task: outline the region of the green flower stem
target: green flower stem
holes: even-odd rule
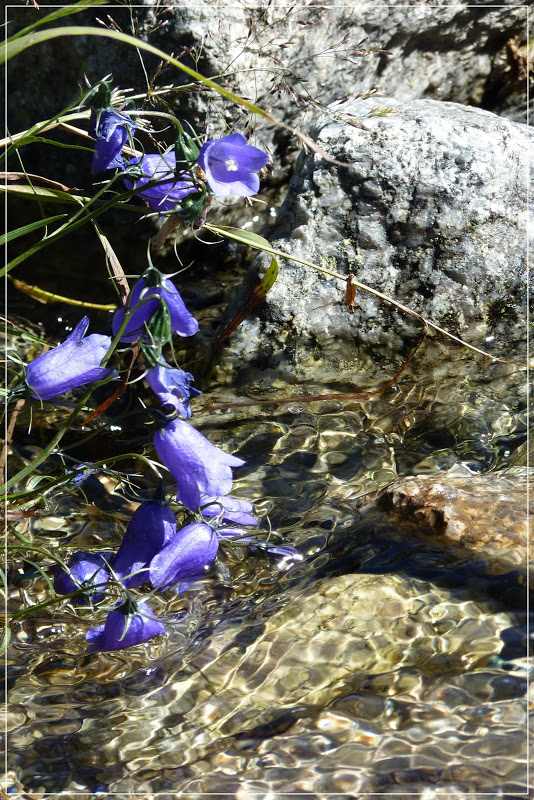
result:
[[[75,469],[60,477],[52,479],[43,487],[40,485],[34,489],[28,490],[22,492],[12,493],[9,496],[10,501],[28,498],[32,498],[38,495],[43,497],[54,488],[62,485],[68,482],[77,476],[83,474],[87,469],[87,467]],[[156,475],[160,476],[150,459],[138,453],[127,453],[94,462],[91,462],[91,468],[105,467],[118,462],[126,460],[139,460],[143,462],[148,466],[156,471]],[[18,506],[15,506],[13,510],[23,510],[31,504],[25,503]]]
[[[85,405],[95,387],[108,382],[111,378],[112,372],[109,377],[90,386],[72,412],[51,441],[35,459],[27,465],[8,481],[0,489],[0,497],[7,495],[10,488],[28,476],[42,463],[51,455],[65,434],[74,422],[79,413]],[[116,335],[113,339],[109,348],[101,362],[101,366],[105,366],[113,353],[133,313],[143,301],[140,301],[130,312],[126,312],[122,323]]]
[[[54,597],[13,614],[10,618],[10,622],[19,620],[29,616],[34,613],[51,605],[57,604],[76,597],[87,594],[87,589],[80,589],[65,595],[57,595]],[[109,585],[105,583],[94,584],[90,590]]]
[[[109,189],[111,183],[107,183],[104,187],[81,208],[65,223],[61,226],[49,236],[42,239],[26,251],[10,261],[2,270],[0,274],[4,274],[12,269],[19,264],[45,247],[61,238],[77,228],[108,210],[108,209],[116,206],[117,202],[131,198],[136,192],[130,191],[117,194],[110,200],[104,203],[100,204],[95,208],[91,209],[91,213],[86,214],[80,218],[81,214],[89,209],[98,199],[103,193]]]
[[[19,545],[6,545],[7,551],[14,550],[12,551],[18,550],[38,552],[46,557],[56,561],[62,568],[67,569],[66,564],[62,558],[50,552],[45,548],[41,548],[35,545],[15,530],[11,533],[22,543]]]
[[[32,474],[33,471],[51,455],[82,409],[85,405],[93,390],[92,386],[83,396],[65,422],[58,431],[51,441],[36,458],[17,473],[0,488],[0,496],[5,496],[8,492],[10,488],[25,478]]]
[[[92,384],[48,445],[43,450],[31,463],[27,465],[0,488],[0,497],[5,496],[11,487],[30,475],[55,449],[65,434],[74,422],[79,413],[85,405],[95,387],[103,385],[111,380],[112,373],[106,379]],[[101,362],[101,366],[105,367],[113,354],[133,314],[145,303],[149,300],[160,295],[148,295],[141,299],[136,305],[126,311],[121,325]]]

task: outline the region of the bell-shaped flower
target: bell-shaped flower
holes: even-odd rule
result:
[[[238,525],[251,526],[258,526],[258,521],[251,512],[254,510],[253,504],[249,501],[243,499],[226,496],[213,496],[211,497],[203,497],[201,501],[201,510],[204,517],[211,517],[220,516],[221,522],[230,522]]]
[[[96,138],[94,155],[92,165],[92,172],[96,175],[111,169],[126,169],[127,163],[121,155],[122,149],[128,138],[129,132],[133,135],[136,126],[134,121],[127,115],[120,113],[111,107],[102,111],[93,111],[90,120],[89,133]]]
[[[88,602],[89,597],[96,602],[100,599],[109,579],[108,565],[112,557],[112,553],[88,553],[79,551],[73,554],[67,563],[68,572],[66,572],[58,565],[53,568],[54,580],[54,589],[58,594],[65,595],[82,588],[86,590],[86,596],[79,595],[76,601],[84,604]]]
[[[179,419],[174,419],[164,428],[156,432],[154,439],[155,448],[159,457],[172,474],[177,482],[177,500],[191,510],[196,510],[201,504],[201,496],[226,495],[231,491],[232,481],[232,467],[242,466],[244,461],[219,449],[188,423]]]
[[[207,183],[214,194],[219,197],[228,197],[234,195],[247,197],[255,194],[259,191],[260,183],[258,171],[264,167],[268,161],[268,155],[258,148],[248,145],[246,137],[240,133],[233,133],[219,139],[209,140],[201,147],[198,158],[198,164],[205,173]]]
[[[168,506],[155,501],[143,502],[135,511],[129,523],[118,551],[111,562],[112,569],[123,585],[129,588],[135,588],[148,580],[148,568],[152,559],[176,534],[176,519],[174,514]]]
[[[150,586],[163,590],[182,581],[186,582],[187,586],[181,587],[183,591],[190,583],[203,577],[215,558],[218,548],[218,539],[211,527],[205,523],[195,522],[184,527],[152,560],[150,564]]]
[[[169,278],[162,277],[160,286],[149,287],[145,278],[141,278],[135,285],[127,299],[126,305],[120,308],[115,312],[112,322],[113,335],[116,335],[124,320],[125,310],[133,308],[145,297],[149,297],[132,315],[121,337],[120,342],[134,342],[143,336],[143,341],[148,341],[146,334],[146,326],[163,299],[169,311],[172,332],[183,337],[194,335],[199,329],[198,322],[187,309],[178,290]]]
[[[89,325],[89,317],[84,317],[63,343],[36,358],[26,366],[25,382],[33,392],[32,396],[47,400],[83,385],[99,381],[108,376],[111,370],[99,366],[111,344],[111,337],[95,334],[84,337]]]
[[[191,397],[198,396],[203,392],[189,385],[194,379],[193,375],[178,368],[172,368],[164,362],[165,366],[158,365],[150,369],[145,376],[147,383],[163,405],[171,406],[184,418],[189,419],[192,414],[189,401]]]
[[[171,151],[164,154],[149,154],[129,160],[130,166],[139,165],[141,177],[124,178],[125,187],[130,190],[134,189],[137,196],[145,200],[155,211],[173,211],[180,202],[190,194],[199,191],[187,173],[176,173],[176,154]],[[159,182],[143,190],[144,185],[157,181]]]
[[[86,653],[120,650],[145,642],[154,637],[165,634],[165,625],[157,619],[146,603],[127,600],[110,611],[104,624],[90,629],[86,634],[86,639],[89,643]]]

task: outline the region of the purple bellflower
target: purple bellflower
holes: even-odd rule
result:
[[[131,160],[129,164],[133,166],[139,164],[142,172],[142,177],[129,179],[124,177],[125,187],[130,190],[134,189],[137,196],[147,201],[150,207],[157,211],[173,211],[177,205],[188,195],[198,190],[187,173],[181,173],[176,176],[176,154],[171,151],[163,155],[159,154],[149,154]],[[153,181],[161,181],[157,184],[145,189],[140,188]]]
[[[150,287],[146,285],[146,281],[143,277],[136,283],[129,296],[126,305],[116,311],[113,317],[112,325],[113,335],[117,333],[123,322],[126,309],[135,307],[143,297],[157,296],[148,300],[134,312],[121,337],[120,341],[130,343],[135,341],[146,333],[146,325],[160,304],[160,297],[166,304],[170,314],[172,332],[183,337],[194,335],[199,329],[198,322],[187,309],[178,290],[169,278],[163,277],[161,286]]]
[[[156,432],[154,439],[155,448],[159,457],[172,474],[177,482],[177,500],[191,510],[196,510],[201,504],[202,496],[225,495],[230,492],[232,484],[232,474],[231,467],[241,466],[244,461],[219,449],[188,423],[179,419],[174,419],[163,429]]]
[[[69,594],[81,588],[87,588],[87,598],[81,595],[74,599],[83,604],[87,603],[90,596],[96,603],[103,595],[102,591],[106,586],[109,579],[108,564],[112,557],[112,553],[86,553],[80,551],[72,555],[67,563],[69,570],[68,574],[58,565],[53,569],[54,575],[54,588],[57,593],[62,595]],[[97,585],[100,591],[96,591]]]
[[[258,521],[251,512],[255,509],[250,501],[227,496],[224,497],[216,496],[214,497],[203,497],[201,501],[202,513],[204,517],[213,517],[221,515],[221,521],[234,523],[238,525],[251,526],[258,526]]]
[[[198,158],[198,164],[205,173],[207,182],[214,195],[221,197],[228,197],[234,195],[248,197],[259,192],[260,182],[257,172],[267,164],[269,156],[258,148],[248,145],[246,137],[240,133],[233,133],[219,139],[209,140],[201,147]]]
[[[194,379],[193,375],[178,368],[172,368],[165,362],[165,366],[155,366],[148,371],[145,377],[148,384],[163,405],[171,406],[185,419],[190,419],[192,414],[189,401],[191,397],[198,396],[203,392],[189,385]]]
[[[142,503],[135,511],[130,521],[119,549],[111,562],[111,567],[123,585],[129,588],[135,588],[148,580],[148,568],[152,559],[176,534],[176,521],[174,513],[167,506],[154,501]]]
[[[165,625],[157,619],[150,608],[143,601],[133,604],[128,600],[117,606],[109,612],[105,624],[90,629],[86,634],[86,639],[89,643],[86,653],[109,651],[124,649],[147,641],[153,637],[165,634]]]
[[[89,317],[84,317],[62,344],[36,358],[26,366],[26,383],[33,392],[32,396],[47,400],[83,385],[101,380],[107,376],[111,370],[99,366],[111,344],[111,338],[100,334],[92,334],[84,338],[89,325]]]
[[[193,582],[205,576],[207,570],[215,558],[218,548],[218,538],[210,526],[204,523],[194,522],[184,527],[152,560],[150,564],[150,585],[162,591],[179,582],[186,581],[180,588],[182,592]]]
[[[110,108],[99,113],[93,110],[90,121],[89,133],[96,138],[94,155],[92,165],[92,172],[96,175],[111,169],[117,168],[122,170],[126,168],[127,164],[121,154],[122,149],[128,138],[130,131],[133,136],[135,129],[135,122],[127,115]]]

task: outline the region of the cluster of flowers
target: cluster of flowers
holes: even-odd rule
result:
[[[151,265],[135,284],[124,306],[115,312],[112,323],[113,336],[124,344],[139,344],[150,367],[144,377],[164,408],[165,425],[153,436],[156,453],[177,482],[176,498],[190,521],[178,531],[176,516],[163,499],[143,502],[134,513],[117,553],[75,553],[67,563],[68,573],[57,567],[54,582],[57,593],[68,594],[81,590],[80,603],[100,602],[111,579],[122,588],[122,600],[110,610],[104,624],[92,628],[87,632],[88,652],[122,649],[163,634],[166,628],[144,601],[134,599],[129,590],[147,583],[154,592],[177,586],[180,593],[206,574],[217,554],[220,540],[238,538],[252,548],[259,546],[286,559],[301,557],[293,547],[269,545],[248,535],[246,529],[259,525],[250,502],[230,496],[233,478],[231,469],[245,462],[217,448],[188,422],[191,417],[191,398],[201,393],[191,386],[192,374],[170,366],[162,356],[162,347],[171,341],[173,333],[186,338],[198,332],[198,323],[186,307],[174,283]],[[135,127],[132,119],[110,107],[93,114],[92,125],[96,138],[93,173],[116,169],[129,172],[124,183],[158,211],[176,211],[177,205],[201,186],[190,172],[176,175],[176,154],[149,154],[126,163],[121,150]],[[111,337],[98,334],[86,336],[89,320],[85,316],[63,343],[27,364],[24,378],[33,396],[45,401],[81,386],[114,379],[118,373],[106,365],[112,342]],[[258,171],[268,160],[266,153],[247,145],[244,135],[235,133],[218,140],[207,141],[196,154],[198,172],[213,194],[250,196],[259,189]],[[142,174],[133,179],[131,169],[140,163]],[[204,196],[208,190],[205,184],[199,193]]]
[[[229,496],[232,486],[232,467],[242,466],[244,461],[216,447],[187,421],[191,416],[190,399],[201,393],[191,385],[193,375],[170,365],[160,357],[159,363],[147,370],[145,379],[164,408],[176,416],[154,434],[154,444],[157,454],[177,482],[176,501],[193,514],[194,520],[178,531],[175,514],[163,501],[143,502],[134,513],[117,554],[76,552],[68,562],[69,573],[57,570],[54,589],[63,595],[83,588],[88,598],[98,602],[112,575],[127,590],[147,582],[153,590],[162,591],[176,585],[181,593],[205,574],[217,555],[219,540],[236,537],[254,547],[260,543],[249,536],[244,528],[258,526],[251,502]],[[114,377],[114,370],[100,365],[111,344],[111,337],[98,334],[85,336],[89,322],[86,316],[63,343],[29,363],[26,368],[26,382],[35,397],[45,400],[89,383]],[[198,323],[188,310],[173,282],[150,267],[134,287],[125,306],[115,312],[111,328],[123,343],[139,342],[148,346],[153,323],[162,307],[169,313],[171,333],[189,337],[198,330]],[[127,593],[126,599],[110,611],[105,624],[88,630],[89,651],[122,649],[164,633],[164,625],[154,615],[146,603],[136,601]],[[299,557],[293,547],[266,545],[267,552],[287,558]],[[154,272],[160,285],[147,286],[147,281],[154,283]]]
[[[148,203],[150,207],[159,212],[175,212],[182,216],[191,208],[191,218],[198,214],[205,203],[206,190],[221,198],[232,196],[250,197],[258,192],[260,184],[258,172],[268,163],[268,155],[258,148],[248,145],[246,137],[238,131],[218,139],[206,141],[199,150],[193,139],[182,132],[177,140],[178,150],[182,157],[178,166],[175,149],[162,154],[150,153],[127,161],[122,154],[123,147],[135,130],[135,122],[126,114],[109,107],[92,113],[90,132],[96,139],[92,170],[97,175],[112,169],[118,169],[126,174],[123,181],[126,187]]]

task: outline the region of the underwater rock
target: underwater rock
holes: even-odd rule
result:
[[[311,129],[313,137],[325,152],[350,166],[333,165],[316,153],[301,156],[271,238],[272,247],[343,275],[353,273],[357,280],[393,298],[453,334],[493,354],[518,360],[525,357],[526,328],[527,168],[533,150],[534,134],[525,126],[502,119],[490,113],[450,103],[422,99],[406,104],[390,99],[380,101],[394,113],[365,120],[367,132],[343,122],[324,119]],[[360,288],[354,299],[354,313],[347,306],[344,281],[280,257],[280,275],[264,301],[226,341],[213,376],[218,382],[269,388],[285,384],[350,385],[363,365],[399,366],[422,336],[422,322]],[[256,258],[227,315],[226,324],[246,301],[271,259],[263,254]],[[371,98],[361,103],[335,105],[331,112],[354,112],[360,119],[377,105]],[[454,365],[448,354],[442,363],[443,376],[466,372],[461,358]],[[438,364],[439,356],[425,343],[426,366]]]
[[[159,662],[169,680],[151,696],[129,697],[127,730],[115,725],[113,717],[108,720],[110,744],[101,743],[98,756],[102,781],[113,780],[116,763],[125,763],[136,753],[135,768],[143,774],[147,767],[156,776],[164,769],[177,788],[185,778],[203,777],[212,769],[221,778],[225,773],[226,754],[241,752],[244,759],[250,747],[294,725],[300,717],[312,716],[334,700],[338,703],[358,692],[394,696],[404,693],[421,674],[446,677],[452,673],[483,669],[502,649],[501,633],[512,625],[510,614],[478,604],[465,592],[460,603],[450,591],[421,580],[390,574],[348,574],[309,582],[269,615],[257,608],[239,625],[224,625],[184,655],[170,655]],[[93,720],[77,736],[77,749],[83,752],[101,721]],[[122,791],[127,784],[119,780],[109,786],[115,791]],[[157,789],[167,789],[163,777]]]
[[[463,476],[446,471],[436,475],[409,477],[398,479],[382,490],[377,500],[378,507],[393,515],[401,526],[400,535],[408,535],[415,530],[448,546],[457,546],[487,560],[491,566],[506,569],[526,569],[529,537],[528,514],[534,519],[534,499],[528,492],[528,469],[519,467],[485,474]],[[534,471],[530,470],[530,482]]]

